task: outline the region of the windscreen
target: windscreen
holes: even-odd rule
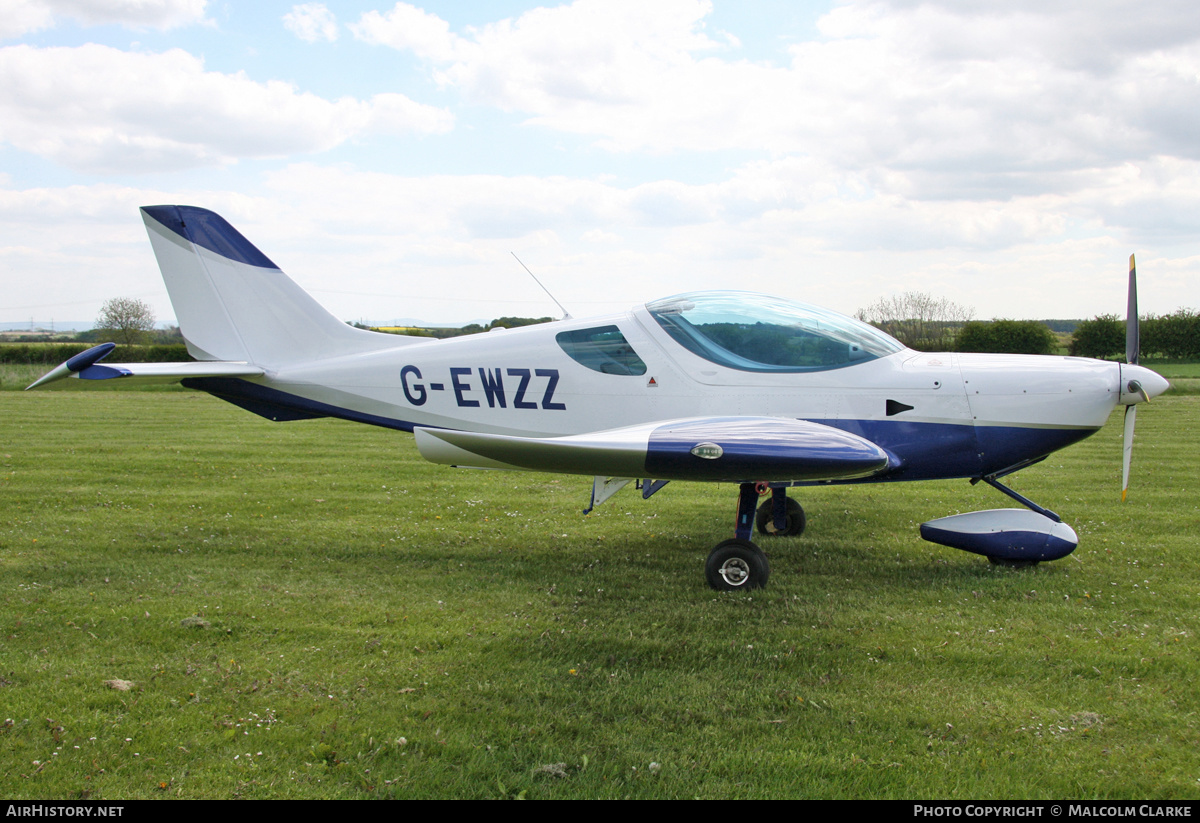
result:
[[[646,308],[663,329],[680,345],[704,359],[734,369],[757,372],[799,372],[837,369],[885,356],[903,350],[903,345],[888,335],[867,324],[828,310],[789,300],[748,292],[699,292],[680,295],[648,303]]]

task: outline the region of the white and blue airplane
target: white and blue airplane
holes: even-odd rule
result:
[[[803,509],[786,491],[794,486],[958,478],[986,482],[1026,506],[955,515],[921,525],[922,537],[1015,566],[1060,558],[1074,550],[1078,537],[1058,516],[1021,496],[998,480],[1098,431],[1116,405],[1126,405],[1123,487],[1127,488],[1136,405],[1167,390],[1168,381],[1138,363],[1135,278],[1131,257],[1127,363],[1065,357],[916,352],[869,325],[833,312],[785,299],[744,292],[697,292],[655,300],[622,313],[441,340],[385,334],[352,328],[326,311],[221,216],[199,207],[163,205],[142,208],[142,215],[193,363],[101,364],[116,344],[101,344],[64,362],[28,388],[62,379],[177,381],[275,421],[333,417],[411,432],[423,457],[452,466],[568,473],[595,477],[589,510],[635,479],[646,498],[671,480],[730,482],[740,487],[734,537],[715,546],[706,563],[707,583],[722,591],[765,586],[770,566],[750,536],[797,535],[806,527]]]

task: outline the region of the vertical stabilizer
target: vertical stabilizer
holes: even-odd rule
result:
[[[404,345],[405,339],[352,328],[331,315],[223,218],[213,212],[192,206],[165,205],[142,207],[143,218],[189,352],[199,360],[244,361],[270,367]]]

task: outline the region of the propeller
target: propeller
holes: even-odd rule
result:
[[[1149,402],[1151,396],[1143,386],[1142,381],[1138,379],[1146,370],[1139,368],[1140,348],[1140,331],[1137,302],[1136,269],[1135,256],[1131,254],[1129,262],[1129,276],[1126,333],[1126,364],[1135,368],[1126,369],[1122,366],[1122,381],[1125,382],[1125,375],[1129,374],[1129,379],[1122,388],[1123,402],[1127,403],[1124,419],[1122,485],[1122,503],[1127,497],[1133,444],[1137,413],[1137,404],[1141,402]],[[1153,394],[1161,393],[1161,388]]]
[[[1123,438],[1122,502],[1127,498],[1133,444],[1138,404],[1149,401],[1169,388],[1169,383],[1155,372],[1139,365],[1140,353],[1140,336],[1137,301],[1136,272],[1135,257],[1131,254],[1129,264],[1129,278],[1126,335],[1126,362],[1120,366],[1120,403],[1126,406]]]
[[[1137,304],[1135,256],[1131,253],[1129,265],[1129,276],[1126,329],[1126,364],[1137,365],[1140,354],[1140,331]],[[1126,405],[1124,419],[1122,484],[1122,503],[1126,500],[1127,496],[1137,412],[1137,404]],[[1136,380],[1131,380],[1127,388],[1131,393],[1140,392],[1146,400],[1145,393]]]

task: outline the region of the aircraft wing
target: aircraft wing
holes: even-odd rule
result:
[[[97,362],[113,350],[115,344],[105,343],[83,352],[62,363],[30,385],[26,390],[37,388],[65,378],[74,378],[92,380],[103,380],[120,378],[133,379],[139,382],[174,382],[187,378],[210,377],[246,377],[263,376],[264,369],[241,362],[213,361],[109,364],[101,364]]]
[[[825,425],[794,419],[766,417],[719,417],[663,421],[583,434],[555,437],[526,437],[418,427],[414,431],[419,452],[430,462],[473,468],[512,469],[603,476],[736,482],[838,480],[868,477],[899,467],[899,459],[865,438]]]

